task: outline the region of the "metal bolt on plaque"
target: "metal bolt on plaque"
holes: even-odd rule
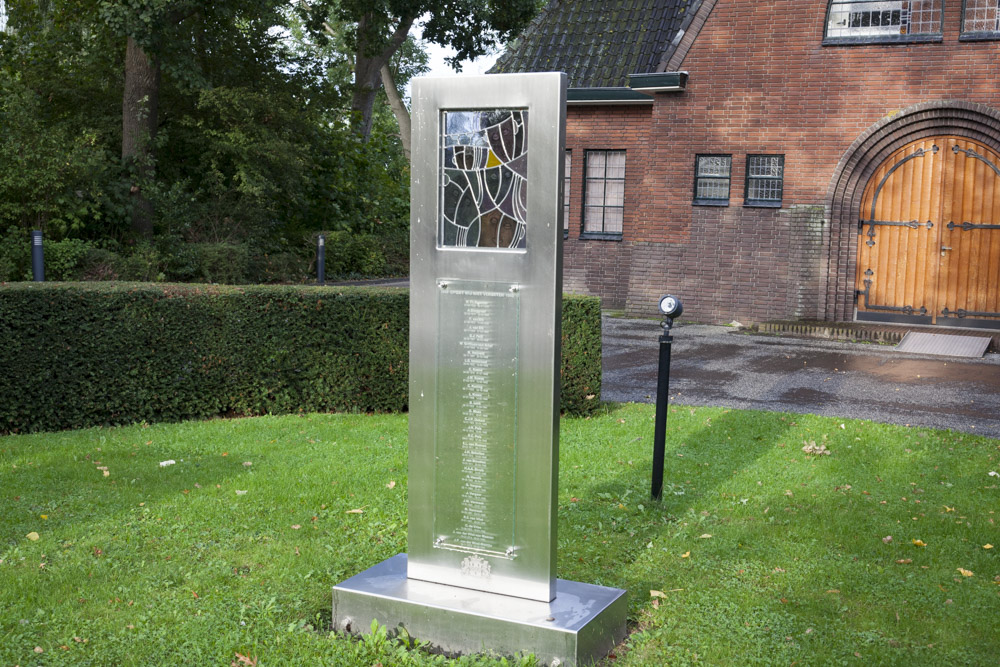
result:
[[[574,665],[601,659],[625,635],[626,591],[556,579],[562,219],[566,78],[562,72],[417,79],[413,81],[413,118],[411,188],[410,404],[408,553],[393,557],[333,587],[333,622],[340,632],[367,632],[373,620],[451,653],[534,653],[542,664]]]

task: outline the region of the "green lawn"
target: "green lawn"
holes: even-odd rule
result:
[[[559,577],[625,588],[629,593],[630,635],[607,664],[994,665],[1000,661],[1000,513],[1000,441],[964,434],[798,415],[673,406],[669,420],[664,498],[659,505],[648,501],[653,408],[646,405],[611,406],[597,418],[562,420],[559,525]],[[422,665],[449,662],[378,638],[360,642],[330,635],[330,586],[406,548],[406,416],[306,415],[127,427],[0,438],[0,665],[245,665]],[[809,443],[826,446],[832,454],[809,456],[802,448]],[[501,659],[463,658],[456,664],[504,664]]]

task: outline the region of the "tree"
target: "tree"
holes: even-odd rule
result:
[[[165,61],[175,75],[195,85],[205,80],[206,46],[215,40],[212,35],[229,35],[240,38],[250,37],[250,43],[260,42],[260,35],[253,36],[247,33],[266,31],[280,22],[283,3],[278,0],[231,0],[224,2],[205,0],[103,0],[100,4],[100,15],[109,26],[126,40],[126,46],[122,108],[122,160],[135,176],[130,190],[133,200],[132,229],[138,236],[152,238],[153,228],[152,204],[143,192],[143,185],[150,179],[155,163],[154,146],[159,123],[160,90],[162,71]]]
[[[329,40],[325,51],[303,48],[295,41],[288,0],[0,0],[9,11],[8,31],[0,34],[0,244],[8,231],[44,225],[47,239],[71,236],[119,249],[180,257],[187,242],[245,243],[260,253],[286,252],[319,230],[379,232],[406,229],[408,193],[407,166],[394,135],[396,125],[384,101],[376,102],[371,140],[363,141],[349,126],[352,63],[341,42]],[[392,61],[393,73],[401,83],[423,66],[419,47],[407,42]]]
[[[372,130],[372,115],[377,92],[383,81],[382,69],[405,42],[416,22],[421,20],[424,40],[452,48],[457,52],[450,62],[457,69],[461,61],[484,55],[491,48],[517,35],[538,10],[538,0],[318,0],[308,5],[309,24],[318,32],[331,12],[348,27],[346,42],[352,53],[354,78],[352,100],[353,124],[359,135],[366,139]]]

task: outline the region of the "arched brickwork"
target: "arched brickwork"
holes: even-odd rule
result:
[[[968,138],[1000,151],[1000,110],[985,105],[958,101],[938,101],[913,105],[879,121],[862,134],[845,152],[834,173],[827,199],[829,203],[831,224],[825,317],[829,320],[848,320],[853,318],[855,279],[857,256],[857,229],[858,215],[865,187],[871,175],[893,152],[911,142],[937,135],[954,135]]]

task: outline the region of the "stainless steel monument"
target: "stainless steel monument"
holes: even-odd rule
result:
[[[566,75],[546,73],[415,79],[413,86],[411,222],[410,407],[408,553],[395,556],[333,588],[333,622],[339,632],[368,632],[373,619],[450,652],[531,652],[547,664],[585,664],[604,656],[625,634],[625,591],[556,579],[562,205]]]

